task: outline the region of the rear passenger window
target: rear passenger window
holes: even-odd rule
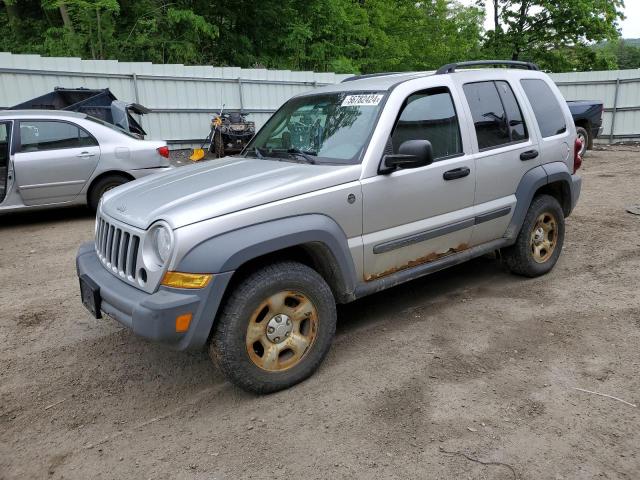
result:
[[[505,110],[508,123],[511,141],[516,142],[528,139],[528,134],[527,130],[520,107],[510,86],[506,81],[496,81],[495,83],[502,101]]]
[[[566,132],[566,123],[564,113],[555,95],[545,81],[537,79],[521,80],[522,86],[532,107],[543,138],[560,134]]]
[[[495,148],[508,144],[522,141],[528,138],[527,129],[519,106],[511,88],[507,82],[501,81],[489,81],[465,84],[463,88],[471,111],[480,150]]]
[[[31,152],[83,147],[98,145],[94,138],[84,130],[76,125],[67,122],[49,121],[20,121],[20,134],[21,152]]]
[[[427,140],[431,142],[434,160],[452,156],[462,154],[462,148],[461,137],[455,108],[449,91],[445,87],[411,94],[407,99],[391,137],[394,153],[398,152],[400,145],[407,140]]]

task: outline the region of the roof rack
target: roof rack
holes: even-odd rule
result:
[[[536,64],[528,62],[505,60],[479,60],[475,61],[467,61],[448,64],[443,66],[435,72],[438,74],[445,74],[454,73],[458,67],[483,66],[505,66],[509,68],[518,68],[538,71],[539,69]]]
[[[379,77],[382,76],[395,75],[405,73],[411,73],[409,72],[386,72],[382,73],[376,73],[368,74],[356,75],[349,77],[346,78],[341,81],[341,83],[357,80],[369,78]]]

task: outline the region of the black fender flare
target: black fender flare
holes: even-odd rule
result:
[[[567,216],[572,211],[574,195],[572,191],[574,183],[570,172],[567,166],[564,162],[554,162],[538,166],[526,172],[520,181],[515,193],[516,199],[516,204],[513,215],[505,233],[504,237],[509,239],[515,241],[519,233],[525,217],[535,194],[540,188],[552,183],[561,182],[563,188],[567,188],[568,193],[569,205],[562,205],[564,211]]]
[[[177,271],[214,273],[234,271],[247,262],[268,254],[291,247],[310,245],[318,245],[320,253],[329,264],[329,270],[335,275],[339,297],[349,297],[356,288],[356,272],[352,256],[349,250],[347,236],[339,225],[330,217],[320,214],[306,214],[297,216],[287,217],[255,224],[208,238],[195,246],[185,254],[176,267]]]

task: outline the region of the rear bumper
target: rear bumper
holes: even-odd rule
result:
[[[578,201],[581,191],[582,179],[579,175],[574,174],[570,176],[572,181],[571,184],[571,212],[574,209]]]
[[[604,130],[604,126],[602,125],[600,125],[600,126],[592,128],[591,134],[592,136],[592,140],[593,140],[601,136]]]
[[[148,339],[165,343],[177,350],[196,349],[203,347],[207,341],[219,306],[233,271],[215,275],[213,280],[206,288],[190,290],[162,287],[155,293],[149,294],[123,282],[106,270],[97,257],[93,242],[89,242],[81,245],[76,258],[77,276],[87,276],[98,286],[101,300],[101,311],[132,330],[135,334]],[[176,333],[175,328],[175,317],[191,312],[193,316],[189,329],[183,333]]]

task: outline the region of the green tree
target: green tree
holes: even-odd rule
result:
[[[618,21],[624,18],[622,10],[624,6],[624,0],[566,0],[561,2],[548,0],[490,0],[494,16],[494,29],[487,32],[484,55],[491,54],[500,58],[527,59],[538,61],[543,67],[551,69],[570,70],[589,64],[589,60],[596,60],[600,66],[611,66],[611,62],[603,57],[594,56],[586,47],[594,42],[618,38]]]
[[[621,39],[605,42],[598,45],[592,50],[602,56],[606,56],[614,59],[618,69],[633,69],[640,68],[640,42],[635,39]]]

